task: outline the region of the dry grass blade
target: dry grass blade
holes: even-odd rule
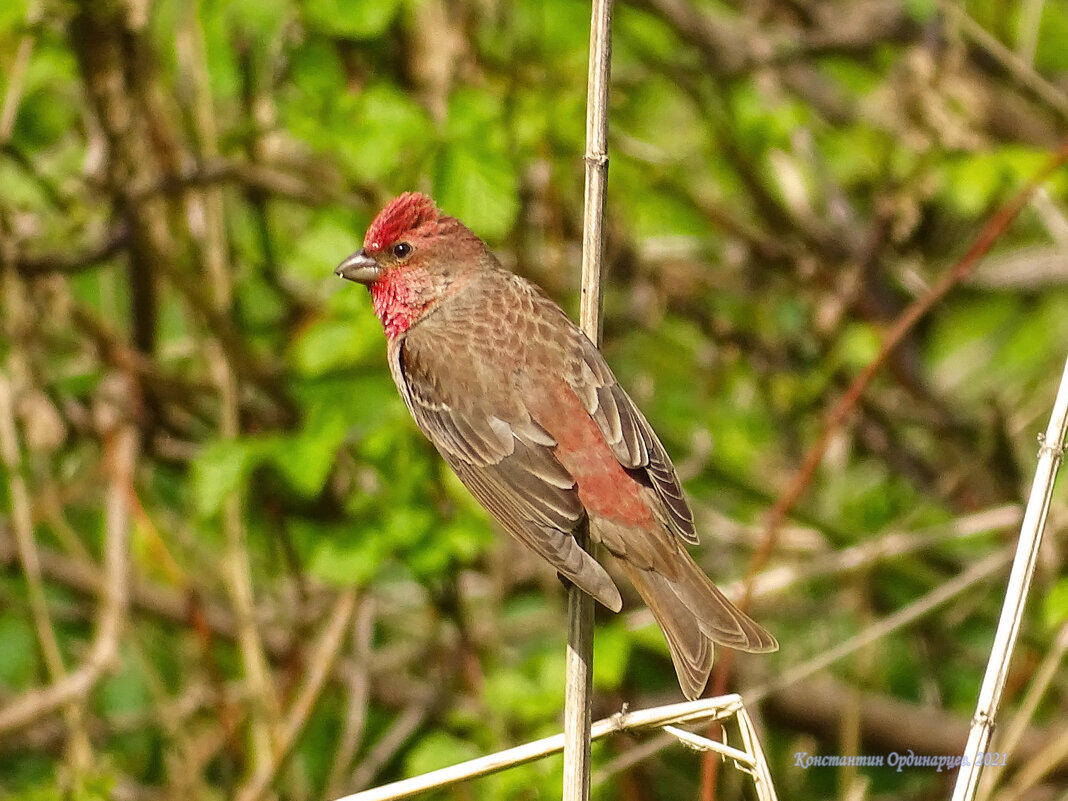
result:
[[[1019,634],[1028,593],[1034,572],[1057,471],[1063,456],[1065,436],[1068,431],[1068,361],[1066,363],[1047,430],[1040,440],[1038,465],[1026,509],[1010,578],[986,673],[981,687],[970,734],[964,753],[966,757],[987,752],[993,732],[1002,694],[1007,680],[1012,654]],[[980,761],[972,760],[969,764],[963,765],[954,789],[953,801],[971,801],[975,798],[983,766]]]
[[[1035,672],[1032,682],[1014,715],[1004,727],[999,730],[993,751],[1008,752],[1016,751],[1040,704],[1058,676],[1065,655],[1068,651],[1068,622],[1061,625],[1050,649]],[[981,780],[977,798],[986,800],[990,798],[998,777],[998,773],[987,773]],[[1014,784],[1019,785],[1020,779],[1028,773],[1026,765],[1021,771]],[[1037,754],[1032,761],[1038,758]]]
[[[738,694],[698,700],[630,712],[625,711],[593,723],[590,729],[590,740],[597,740],[618,732],[631,732],[737,718],[744,748],[725,751],[719,742],[713,746],[715,750],[739,761],[743,769],[753,775],[760,801],[771,801],[775,798],[766,762],[757,742],[753,725]],[[336,801],[394,801],[454,785],[460,782],[488,775],[560,752],[565,747],[565,734],[559,734],[425,774],[343,797]]]

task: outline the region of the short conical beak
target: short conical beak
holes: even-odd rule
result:
[[[362,248],[341,262],[334,271],[336,275],[352,281],[368,285],[374,282],[379,276],[381,269],[376,261]]]

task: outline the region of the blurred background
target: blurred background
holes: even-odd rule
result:
[[[488,241],[502,260],[577,313],[589,6],[578,0],[7,0],[0,4],[0,452],[0,796],[12,799],[329,798],[558,732],[563,700],[565,594],[552,571],[493,527],[411,423],[388,375],[383,336],[364,290],[332,276],[384,202],[402,190],[422,189]],[[737,658],[726,686],[747,694],[781,798],[945,799],[955,770],[799,766],[795,754],[960,754],[987,657],[1025,496],[1068,345],[1068,181],[1063,168],[1043,184],[979,268],[918,323],[858,403],[776,539],[767,541],[764,523],[850,381],[872,361],[889,326],[967,251],[988,219],[1042,168],[1068,130],[1068,0],[619,1],[614,20],[604,353],[660,434],[684,477],[704,539],[694,556],[724,588],[758,567],[751,612],[781,640],[778,654]],[[1068,673],[1057,668],[1068,641],[1064,484],[1056,497],[1001,721],[1018,743],[1007,767],[989,769],[998,798],[1052,798],[1068,776]],[[713,783],[702,757],[663,737],[617,735],[594,746],[595,799],[737,798],[749,783],[728,765]],[[682,700],[661,634],[632,593],[618,617],[598,610],[594,716]],[[560,759],[549,759],[437,794],[438,799],[559,798]],[[911,619],[826,666],[811,662],[904,609]]]

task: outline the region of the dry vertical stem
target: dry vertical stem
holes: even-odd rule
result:
[[[601,272],[604,240],[604,215],[608,167],[607,144],[607,115],[611,52],[611,0],[592,0],[586,131],[585,183],[580,326],[594,344],[600,343]],[[568,642],[566,660],[564,731],[563,801],[585,801],[590,795],[590,742],[594,613],[594,600],[575,586],[571,586],[568,595]],[[591,547],[587,533],[582,547]]]
[[[601,275],[604,240],[604,213],[606,201],[608,169],[607,136],[608,114],[608,97],[611,55],[611,24],[612,0],[594,0],[592,17],[586,130],[587,150],[585,157],[585,184],[582,271],[582,293],[579,325],[594,344],[600,345],[601,325],[600,317],[602,292]]]

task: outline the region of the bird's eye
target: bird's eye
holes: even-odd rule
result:
[[[392,248],[392,252],[395,257],[399,259],[403,259],[408,257],[412,253],[412,249],[411,245],[405,242],[395,244]]]

